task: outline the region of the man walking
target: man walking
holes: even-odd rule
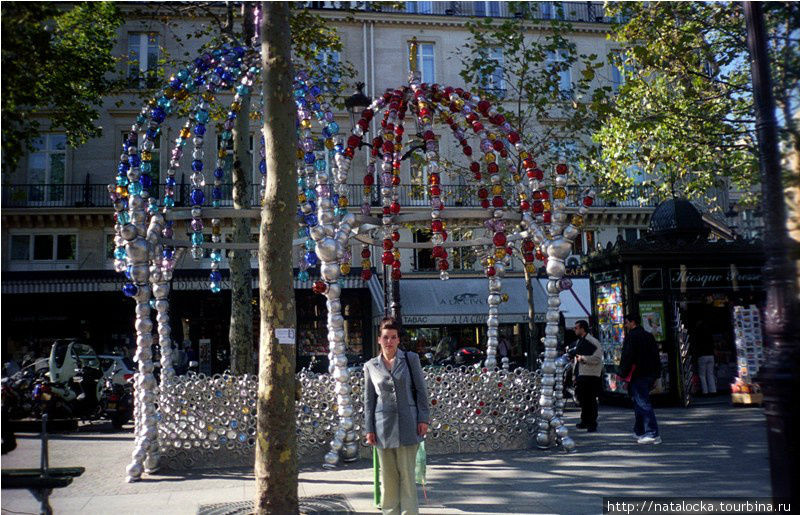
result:
[[[603,364],[603,353],[599,341],[589,333],[589,327],[587,321],[581,320],[575,323],[574,330],[578,340],[574,352],[577,373],[576,384],[576,396],[581,408],[581,422],[575,426],[579,429],[586,429],[588,433],[597,431],[598,405],[598,397],[602,388],[601,375]]]
[[[619,369],[619,375],[630,383],[628,387],[633,404],[635,415],[634,433],[639,444],[661,444],[655,413],[650,402],[650,392],[660,374],[660,358],[657,344],[653,336],[641,328],[639,314],[630,313],[625,315],[624,324],[626,332]]]

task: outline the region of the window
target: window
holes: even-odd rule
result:
[[[639,233],[638,229],[634,228],[626,228],[624,231],[624,235],[625,239],[627,242],[631,242],[635,241],[639,239]]]
[[[338,90],[341,80],[341,76],[339,66],[341,58],[339,51],[325,49],[317,52],[315,59],[318,72],[316,79],[317,83],[322,84],[324,91],[328,92]]]
[[[557,19],[561,20],[564,19],[564,14],[562,2],[558,1],[549,1],[540,3],[541,11],[541,15],[542,19]]]
[[[500,1],[481,1],[479,2],[474,2],[474,10],[475,16],[485,16],[496,17],[500,16]]]
[[[157,86],[157,70],[159,55],[159,39],[158,34],[150,32],[132,32],[128,34],[128,61],[129,65],[128,72],[130,83],[133,88],[153,88]]]
[[[431,14],[433,11],[432,6],[433,2],[429,1],[408,1],[410,2],[405,2],[406,12],[410,13],[427,14]]]
[[[36,233],[38,234],[12,234],[11,239],[11,259],[15,261],[50,261],[54,260],[63,261],[74,261],[77,257],[77,236],[73,234]]]
[[[549,73],[552,73],[558,77],[557,83],[558,89],[562,96],[567,97],[571,95],[572,86],[571,81],[571,75],[569,59],[569,52],[563,48],[556,51],[549,51],[547,55],[547,69]]]
[[[584,232],[585,236],[586,246],[586,253],[590,253],[594,251],[595,247],[597,244],[597,240],[595,231],[588,231],[588,230]]]
[[[430,84],[435,82],[435,60],[434,53],[435,47],[434,43],[417,43],[417,67],[421,74],[421,82]],[[409,52],[410,48],[411,42],[409,42]]]
[[[613,51],[610,56],[610,60],[612,68],[611,83],[612,81],[612,88],[615,93],[618,92],[619,88],[625,83],[625,76],[633,69],[628,65],[624,63],[625,55],[620,51]],[[623,69],[620,69],[620,65],[622,65]]]
[[[475,269],[475,266],[478,261],[478,257],[477,248],[473,246],[467,247],[453,247],[447,249],[449,255],[448,258],[450,260],[452,269],[457,270],[471,271]],[[450,234],[453,241],[462,241],[474,239],[474,229],[470,228],[453,228]],[[507,270],[513,269],[513,259],[510,265]]]
[[[32,142],[34,150],[28,157],[28,164],[29,202],[60,202],[64,201],[65,190],[64,189],[66,164],[66,151],[67,143],[65,134],[52,133],[43,135]]]
[[[433,257],[431,248],[423,248],[419,249],[415,249],[415,271],[432,271],[436,270],[436,263]],[[429,231],[418,230],[414,232],[414,242],[427,242],[431,241],[431,232]]]
[[[494,95],[501,98],[505,96],[504,64],[504,57],[501,49],[497,48],[492,48],[487,56],[489,60],[494,62],[494,69],[488,74],[481,77],[482,81],[486,89]]]

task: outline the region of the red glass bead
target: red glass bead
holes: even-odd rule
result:
[[[522,244],[522,248],[524,252],[531,252],[534,250],[535,246],[533,241],[529,240],[524,240]]]
[[[368,108],[367,108],[363,110],[361,115],[363,119],[365,119],[368,121],[372,119],[374,114],[373,110]]]
[[[492,162],[487,165],[487,171],[491,174],[495,174],[499,172],[499,167],[496,162]]]
[[[497,232],[493,237],[493,242],[496,247],[501,247],[505,246],[507,240],[506,237],[505,233],[501,232]]]
[[[391,274],[392,280],[396,281],[401,279],[402,275],[401,270],[396,268],[391,270]]]
[[[534,172],[534,178],[538,180],[542,180],[544,175],[543,171],[541,169],[537,168],[533,170]]]
[[[477,162],[474,161],[470,163],[470,171],[474,173],[478,173],[480,170],[480,164]]]
[[[401,263],[399,260],[395,260],[391,265],[393,269],[398,269],[401,267]]]
[[[351,135],[350,137],[349,135],[347,142],[347,146],[355,148],[358,146],[361,141],[361,137],[359,137],[355,135]]]
[[[530,204],[527,200],[523,200],[520,204],[520,208],[522,211],[526,211],[530,210]]]
[[[394,150],[394,145],[391,141],[387,141],[383,143],[382,149],[384,153],[392,153]]]
[[[441,271],[445,271],[449,269],[449,262],[445,259],[440,259],[438,263],[438,269]]]
[[[441,194],[441,188],[437,185],[435,185],[430,187],[430,191],[431,195],[436,196],[440,196]]]
[[[532,169],[536,167],[536,164],[534,160],[529,157],[524,159],[522,164],[526,170],[528,169]]]
[[[431,223],[431,230],[434,232],[440,232],[443,228],[443,224],[441,220],[433,220]]]
[[[441,232],[440,230],[440,235],[441,235],[444,241],[445,241],[448,239],[448,235],[447,231],[443,230]]]
[[[471,125],[475,133],[480,132],[484,128],[481,122],[475,122]]]
[[[438,258],[443,258],[444,256],[444,248],[440,246],[437,246],[433,247],[432,252],[433,257]]]
[[[588,196],[583,199],[583,205],[587,207],[591,207],[593,203],[593,198],[589,196]]]
[[[558,164],[556,168],[556,172],[559,174],[566,174],[568,170],[566,164]]]
[[[390,209],[388,206],[384,206],[382,209],[383,215],[389,215],[390,213]]]
[[[388,266],[392,264],[395,260],[393,255],[391,251],[387,251],[383,253],[381,261],[383,264]]]
[[[474,174],[474,178],[476,181],[480,181],[482,177],[482,174],[479,172],[475,172]]]
[[[534,260],[534,255],[531,253],[526,253],[524,256],[525,261],[528,262],[533,262]]]
[[[488,199],[483,199],[481,202],[481,207],[485,209],[487,209],[490,205],[490,203]]]
[[[485,113],[491,106],[489,102],[485,100],[482,100],[478,102],[477,106],[478,110],[482,113]]]
[[[484,199],[488,198],[488,190],[487,190],[484,188],[480,188],[477,193],[479,198]]]
[[[472,148],[469,146],[464,146],[462,150],[463,150],[463,153],[467,156],[471,156],[472,154]]]
[[[541,199],[544,200],[548,200],[550,197],[549,192],[546,190],[541,190]]]
[[[519,142],[520,140],[519,134],[513,131],[508,134],[508,139],[510,143],[515,144]]]
[[[392,202],[390,206],[390,212],[393,214],[398,214],[400,211],[401,207],[399,203],[397,202]]]
[[[367,186],[372,186],[374,183],[374,177],[372,174],[368,174],[364,176],[363,181],[364,185]]]
[[[354,149],[351,147],[347,147],[344,152],[344,156],[349,159],[352,159],[354,155]]]
[[[533,205],[533,213],[536,214],[542,213],[544,209],[543,208],[543,204],[541,200],[534,200]]]
[[[493,207],[498,208],[503,207],[504,203],[504,199],[500,196],[497,196],[493,197],[492,202]]]
[[[369,121],[363,118],[362,117],[357,124],[363,131],[367,131],[369,128]]]
[[[362,248],[361,254],[362,258],[366,259],[370,257],[371,256],[371,252],[370,249],[366,248],[364,248],[363,250]]]
[[[384,239],[383,242],[383,249],[387,251],[392,249],[394,245],[391,239]]]
[[[465,119],[468,121],[466,122],[472,123],[476,122],[478,119],[478,115],[473,112],[471,112],[465,116]]]
[[[404,126],[400,125],[399,125],[395,128],[394,132],[396,135],[400,135],[404,134]]]
[[[486,268],[486,275],[490,277],[491,277],[495,276],[496,272],[495,268],[492,266]]]
[[[398,231],[394,231],[392,234],[392,240],[396,242],[397,240],[398,242],[400,238],[400,234]]]
[[[514,248],[512,246],[508,246],[507,248],[506,246],[506,254],[510,256],[511,255],[513,255]]]
[[[361,272],[361,276],[364,281],[369,281],[371,278],[372,274],[371,270],[367,269],[363,269]]]
[[[494,150],[499,151],[504,148],[504,146],[501,140],[497,139],[493,142],[493,146]]]
[[[475,411],[476,415],[481,415],[482,411],[481,409],[476,409]]]
[[[543,222],[546,223],[551,223],[552,219],[552,215],[550,211],[545,211],[543,214]]]
[[[423,139],[426,141],[434,140],[435,139],[435,135],[432,130],[428,130],[423,133]]]
[[[401,181],[399,175],[393,175],[392,180],[392,185],[396,186],[400,185]]]
[[[327,284],[323,281],[318,281],[313,284],[312,289],[315,293],[321,294],[323,294],[327,291],[328,287]]]
[[[433,173],[429,175],[428,180],[429,184],[433,185],[437,185],[440,184],[440,177],[438,173]]]

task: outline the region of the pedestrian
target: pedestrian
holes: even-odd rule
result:
[[[576,396],[581,408],[581,421],[575,426],[579,429],[586,429],[588,433],[597,431],[598,405],[598,397],[602,389],[601,375],[603,366],[603,352],[599,341],[589,333],[588,321],[580,320],[575,323],[574,331],[578,339],[574,352],[576,376]]]
[[[692,336],[694,340],[692,344],[693,352],[697,365],[697,372],[700,380],[702,395],[716,394],[715,357],[713,337],[705,321],[700,320],[696,325]]]
[[[419,513],[415,476],[415,464],[418,447],[428,429],[429,417],[428,397],[419,357],[416,353],[398,350],[400,325],[394,318],[385,318],[380,325],[380,354],[364,364],[364,396],[366,439],[368,444],[377,447],[383,491],[381,508],[384,514],[415,514]]]
[[[650,392],[660,374],[660,359],[658,347],[653,335],[647,332],[641,327],[639,314],[629,313],[624,316],[624,326],[626,333],[623,343],[622,354],[619,369],[619,374],[628,384],[629,393],[633,403],[635,416],[634,433],[639,444],[660,444],[661,442],[655,413],[650,402]]]

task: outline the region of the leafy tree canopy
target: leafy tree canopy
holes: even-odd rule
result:
[[[71,4],[68,9],[62,4],[50,2],[2,2],[2,165],[4,172],[13,171],[22,156],[33,147],[31,143],[39,136],[41,128],[36,116],[46,112],[52,128],[64,129],[70,146],[76,146],[101,133],[101,128],[95,124],[103,97],[114,84],[106,76],[116,68],[112,49],[121,21],[116,7],[111,2],[90,2]]]
[[[610,196],[624,194],[636,182],[652,185],[659,197],[683,196],[715,201],[715,189],[732,187],[746,192],[759,182],[750,65],[746,41],[746,29],[742,4],[733,2],[610,3],[611,14],[626,22],[616,25],[611,38],[620,44],[621,51],[611,57],[621,71],[624,80],[610,114],[594,136],[601,149],[588,167]],[[800,4],[789,2],[765,3],[774,90],[778,110],[782,147],[787,153],[800,150],[800,134],[795,116],[800,93],[800,55],[798,44],[800,36]]]

